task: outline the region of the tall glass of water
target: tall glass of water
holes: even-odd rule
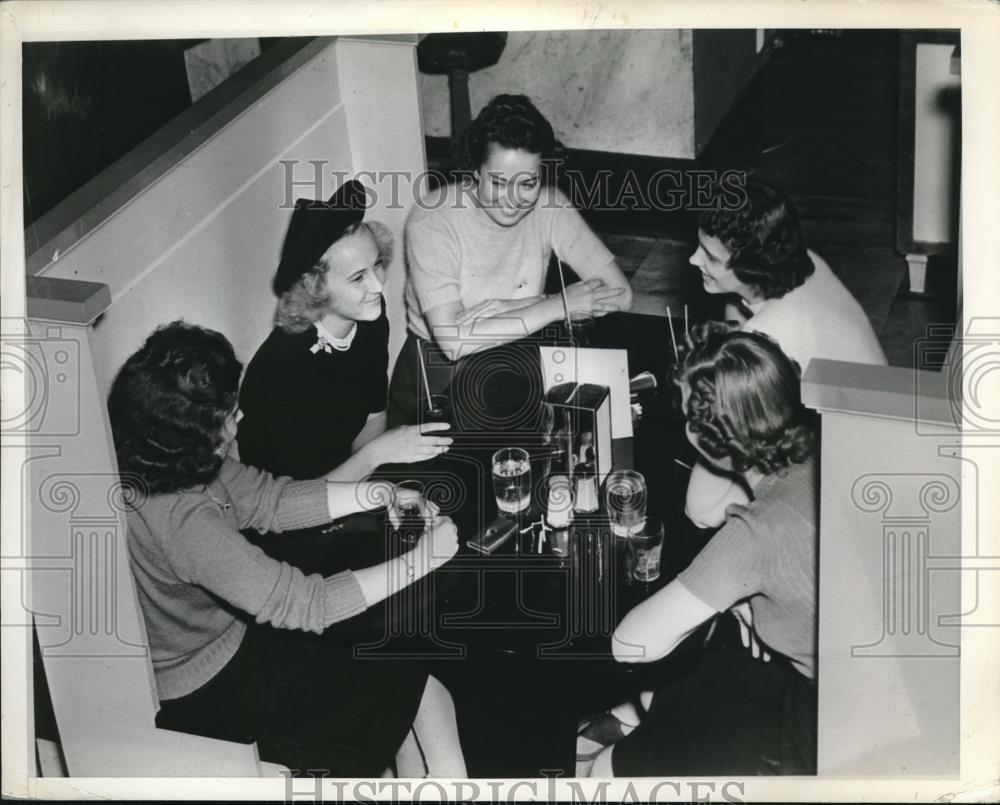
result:
[[[644,477],[639,473],[632,470],[617,470],[608,475],[605,487],[605,505],[612,531],[616,536],[624,538],[628,536],[630,529],[642,523],[646,514],[647,491]]]
[[[492,478],[497,506],[501,513],[514,514],[527,510],[530,505],[531,482],[529,456],[527,452],[520,448],[503,448],[494,453],[492,459]]]

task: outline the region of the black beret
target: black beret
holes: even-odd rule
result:
[[[286,233],[282,248],[280,261],[272,283],[274,293],[280,296],[290,289],[298,279],[310,270],[335,241],[339,239],[347,228],[363,220],[368,201],[367,192],[361,184],[354,180],[349,180],[337,190],[327,202],[305,199],[297,200]]]

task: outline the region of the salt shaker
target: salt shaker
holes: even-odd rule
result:
[[[569,555],[570,533],[573,517],[574,494],[568,477],[564,475],[555,475],[550,478],[548,496],[546,523],[549,530],[549,543],[553,554],[562,557]]]

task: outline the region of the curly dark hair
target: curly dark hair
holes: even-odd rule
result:
[[[126,360],[112,384],[108,405],[120,474],[124,487],[141,487],[144,494],[166,493],[210,482],[219,472],[223,459],[216,451],[222,443],[222,431],[227,418],[236,407],[238,385],[242,367],[230,343],[221,333],[181,321],[176,321],[160,327],[149,336],[141,348]]]
[[[551,125],[526,95],[501,94],[494,97],[465,129],[456,141],[455,158],[462,169],[468,171],[478,170],[488,157],[489,145],[494,144],[507,148],[521,150],[540,155],[544,161],[554,156],[559,148]]]
[[[748,180],[745,184],[745,202],[740,207],[705,210],[698,217],[698,227],[708,235],[719,239],[731,254],[728,265],[739,280],[751,288],[764,299],[778,298],[804,283],[814,270],[800,226],[798,215],[791,201],[779,190],[759,180]]]
[[[728,325],[710,323],[693,327],[688,341],[689,351],[675,370],[674,379],[678,387],[686,386],[690,390],[684,411],[690,428],[707,454],[716,458],[730,457],[737,473],[754,466],[767,475],[791,464],[804,462],[814,452],[816,440],[815,414],[803,406],[800,395],[800,374],[798,365],[784,353],[775,341],[764,334],[733,330]]]

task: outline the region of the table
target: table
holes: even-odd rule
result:
[[[464,545],[497,515],[489,466],[494,444],[463,444],[424,465],[405,464],[381,468],[378,476],[396,480],[417,476],[426,482],[428,494],[458,526],[461,547],[458,555],[438,571],[364,613],[326,630],[330,639],[351,643],[359,657],[392,662],[421,661],[449,688],[455,700],[461,738],[470,777],[538,777],[547,772],[574,775],[576,727],[580,715],[612,705],[629,690],[653,686],[652,679],[684,661],[685,651],[676,652],[671,664],[621,665],[611,655],[611,634],[625,613],[674,577],[704,544],[705,535],[692,528],[681,513],[687,472],[671,460],[678,455],[692,461],[681,423],[662,383],[670,348],[660,318],[619,314],[600,321],[595,344],[629,347],[630,375],[649,369],[661,379],[660,394],[648,393],[643,398],[644,415],[633,439],[614,442],[615,467],[634,467],[645,475],[649,492],[648,514],[664,519],[666,535],[660,580],[652,584],[624,583],[622,540],[612,535],[603,514],[578,516],[574,524],[581,551],[576,562],[538,553],[516,552],[512,541],[491,556],[481,556]],[[311,545],[312,555],[295,562],[306,569],[326,573],[379,563],[395,550],[392,533],[382,511],[344,518],[333,532],[319,536],[328,547],[317,560],[314,532],[298,542]]]

